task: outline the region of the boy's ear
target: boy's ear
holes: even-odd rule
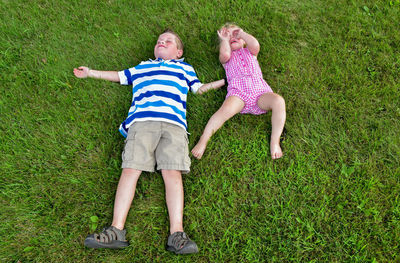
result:
[[[183,54],[183,50],[179,49],[178,50],[178,54],[177,52],[178,58],[181,58]]]

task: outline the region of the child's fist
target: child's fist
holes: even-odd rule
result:
[[[244,31],[240,28],[237,27],[233,29],[232,32],[232,36],[236,38],[242,38],[241,36],[243,32]]]

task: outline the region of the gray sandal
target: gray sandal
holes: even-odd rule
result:
[[[118,249],[123,248],[129,246],[129,242],[125,240],[125,238],[126,230],[120,230],[112,226],[103,229],[102,233],[88,235],[84,242],[84,246],[91,248],[105,248]]]
[[[189,254],[196,253],[198,252],[198,248],[195,242],[189,239],[189,238],[185,232],[175,232],[168,237],[167,247],[166,248],[167,250],[175,253],[176,254]]]

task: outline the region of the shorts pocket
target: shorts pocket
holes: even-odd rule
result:
[[[184,136],[184,143],[185,141],[184,150],[184,161],[187,162],[187,160],[190,160],[189,153],[189,139],[187,133],[185,133]]]
[[[134,148],[135,142],[136,132],[134,131],[129,131],[128,134],[127,138],[125,140],[125,144],[124,149],[122,153],[122,160],[125,161],[132,161],[133,159]]]

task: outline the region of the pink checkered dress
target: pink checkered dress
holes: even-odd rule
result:
[[[245,102],[245,106],[240,113],[244,114],[247,113],[258,115],[267,112],[258,107],[257,102],[258,98],[263,94],[267,92],[273,92],[270,87],[263,78],[259,64],[256,57],[252,55],[247,48],[242,48],[236,51],[232,51],[230,59],[224,66],[228,83],[228,92],[226,98],[230,96],[237,96]]]

